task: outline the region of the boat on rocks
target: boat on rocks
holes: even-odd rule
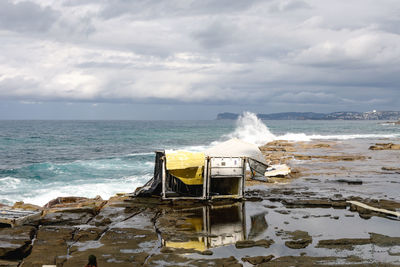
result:
[[[240,199],[244,197],[245,180],[247,167],[252,177],[263,176],[269,166],[258,146],[238,139],[231,139],[216,145],[202,152],[174,151],[156,151],[154,174],[153,178],[147,182],[144,186],[137,189],[134,194],[136,196],[161,196],[162,199],[198,199],[202,200],[223,199]]]

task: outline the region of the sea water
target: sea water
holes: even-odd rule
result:
[[[400,126],[378,121],[260,121],[253,113],[244,113],[237,121],[223,120],[197,121],[0,121],[0,203],[9,204],[20,201],[43,205],[55,197],[64,196],[77,196],[94,197],[99,194],[105,200],[116,193],[132,192],[152,177],[154,165],[154,150],[179,150],[200,151],[230,138],[237,138],[260,145],[275,140],[289,140],[293,141],[367,139],[383,138],[396,139],[400,138]]]

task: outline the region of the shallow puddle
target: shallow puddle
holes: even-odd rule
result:
[[[363,238],[370,238],[369,232],[393,237],[400,236],[399,221],[378,217],[373,217],[369,219],[362,219],[358,214],[347,209],[321,208],[287,208],[279,202],[272,202],[268,200],[260,202],[240,202],[230,205],[223,205],[219,206],[209,205],[176,211],[176,214],[181,214],[184,219],[177,227],[176,236],[172,234],[162,239],[162,243],[165,247],[195,250],[200,253],[184,253],[191,258],[219,258],[234,255],[238,259],[248,256],[255,256],[272,254],[276,257],[306,255],[311,256],[326,257],[330,256],[341,257],[357,256],[363,259],[363,262],[375,262],[373,261],[400,263],[399,258],[396,252],[396,246],[382,247],[372,244],[356,245],[349,247],[323,248],[317,247],[319,240],[327,240]],[[289,234],[298,230],[308,233],[312,240],[306,247],[298,249],[289,248],[285,243],[292,240]],[[274,240],[270,247],[259,246],[255,244],[240,249],[234,245],[246,240]],[[206,250],[211,250],[213,255],[203,255]],[[172,233],[173,229],[168,230]]]

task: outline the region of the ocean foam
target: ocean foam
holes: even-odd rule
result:
[[[123,160],[119,158],[111,159],[89,160],[81,160],[65,163],[44,163],[34,164],[14,170],[22,177],[27,176],[26,178],[17,178],[9,176],[0,178],[0,203],[12,204],[16,201],[22,201],[38,205],[43,205],[55,198],[69,196],[77,196],[94,197],[99,194],[103,199],[107,199],[117,193],[126,193],[133,192],[137,187],[142,185],[148,181],[152,176],[154,166],[154,162],[146,158],[142,158],[138,160]]]
[[[155,153],[153,152],[144,152],[140,153],[131,153],[127,155],[128,157],[141,156],[152,155]]]
[[[198,152],[202,152],[209,148],[211,145],[204,145],[200,146],[186,146],[181,148],[173,149],[166,149],[165,152],[168,153],[172,153],[178,151],[183,151]]]
[[[0,178],[0,192],[4,191],[8,191],[11,189],[16,189],[21,182],[21,180],[20,179],[8,176],[9,177],[6,177]]]
[[[188,151],[197,152],[201,152],[209,148],[209,144],[208,146],[206,145],[198,145],[196,146],[188,146],[181,148],[183,149],[177,149],[180,150]]]
[[[97,181],[90,183],[90,181],[86,180],[75,181],[74,184],[64,185],[60,183],[53,183],[39,189],[36,189],[34,195],[23,194],[22,197],[25,202],[42,206],[49,202],[49,201],[58,197],[75,196],[84,196],[90,198],[100,195],[104,199],[108,199],[118,193],[129,193],[134,191],[139,186],[141,186],[151,178],[151,175],[143,175],[139,176],[131,176],[118,179],[112,179]],[[79,183],[79,186],[75,185]]]

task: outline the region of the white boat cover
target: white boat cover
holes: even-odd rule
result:
[[[234,138],[207,149],[204,153],[206,156],[215,157],[247,157],[255,160],[267,165],[267,163],[258,146],[254,144],[248,143],[238,139]]]

